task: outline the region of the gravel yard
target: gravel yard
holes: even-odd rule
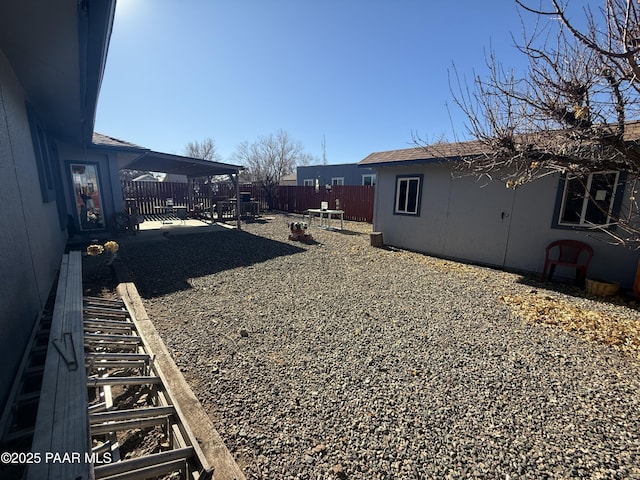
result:
[[[235,230],[200,235],[171,235],[151,243],[130,243],[120,253],[132,272],[148,312],[181,370],[249,479],[318,479],[575,478],[640,479],[640,362],[637,357],[550,326],[531,323],[516,315],[501,296],[537,296],[571,303],[574,307],[640,322],[640,313],[630,307],[573,296],[570,288],[551,290],[519,275],[446,261],[410,252],[371,248],[369,242],[370,225],[345,222],[347,233],[311,228],[316,244],[288,241],[288,223],[301,217],[276,215]]]

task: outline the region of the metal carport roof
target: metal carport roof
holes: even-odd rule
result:
[[[102,149],[107,149],[118,153],[118,169],[125,169],[158,172],[170,174],[183,175],[191,178],[206,176],[236,174],[245,167],[236,165],[153,151],[135,144],[102,134],[94,132],[93,137],[93,146]]]
[[[171,174],[184,175],[191,178],[196,177],[231,174],[236,174],[244,168],[241,166],[211,161],[152,151],[146,151],[140,156],[120,168],[132,169],[135,170],[161,172]]]

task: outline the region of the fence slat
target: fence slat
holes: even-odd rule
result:
[[[314,186],[278,186],[272,201],[271,209],[300,214],[311,208],[319,208],[322,202],[328,202],[330,209],[336,208],[336,200],[339,200],[340,209],[344,210],[344,219],[371,223],[373,219],[373,210],[375,186],[346,185],[344,186],[334,186],[329,190],[321,186],[317,193]],[[196,204],[200,204],[204,209],[208,209],[217,202],[235,197],[236,189],[231,183],[206,183],[196,178],[193,191],[189,193],[189,184],[172,182],[144,182],[122,181],[122,190],[126,201],[131,205],[137,206],[139,213],[146,215],[156,213],[156,207],[164,207],[167,198],[172,198],[175,205],[186,205],[190,211]],[[269,209],[266,193],[259,185],[246,184],[240,186],[240,191],[250,193],[253,200],[259,202],[261,211]]]

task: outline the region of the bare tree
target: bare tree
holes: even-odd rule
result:
[[[609,170],[627,172],[629,181],[640,174],[640,154],[636,140],[640,131],[638,120],[640,112],[640,9],[637,0],[604,0],[596,15],[588,6],[582,10],[586,26],[580,30],[571,19],[575,17],[568,11],[569,1],[547,0],[548,8],[533,8],[521,0],[515,0],[521,13],[523,34],[521,42],[516,41],[517,49],[528,58],[528,68],[522,75],[504,67],[491,51],[487,57],[488,76],[474,76],[471,87],[454,67],[450,75],[450,84],[455,102],[466,115],[468,133],[479,142],[479,148],[461,164],[465,172],[497,178],[513,188],[541,177],[559,172],[583,183],[583,191],[589,194],[586,184],[589,174]],[[634,245],[640,238],[637,203],[632,188],[627,207],[613,222],[619,227],[615,241]],[[532,30],[525,27],[525,18],[535,20]],[[437,154],[438,145],[430,145],[425,147]],[[607,207],[593,199],[598,208]]]
[[[218,154],[214,140],[209,137],[200,142],[197,141],[189,142],[185,148],[185,154],[190,157],[195,158],[209,160],[218,162],[221,161],[220,155]]]
[[[282,129],[277,132],[261,137],[253,143],[244,142],[239,145],[233,156],[234,161],[243,165],[246,169],[245,174],[249,176],[250,181],[258,183],[265,191],[269,208],[273,206],[273,199],[282,176],[292,173],[303,152],[301,144],[293,140],[287,132]]]
[[[305,152],[301,152],[298,157],[296,164],[297,166],[301,166],[316,165],[320,163],[319,157],[310,153]]]

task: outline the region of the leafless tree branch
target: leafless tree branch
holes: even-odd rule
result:
[[[476,152],[457,163],[458,173],[485,176],[503,181],[511,188],[557,172],[581,178],[593,172],[612,170],[626,172],[628,179],[640,176],[640,146],[636,140],[640,127],[640,6],[636,0],[603,0],[598,16],[589,8],[581,9],[586,22],[581,30],[573,20],[568,1],[548,0],[549,8],[534,8],[525,0],[514,0],[521,12],[522,38],[516,47],[528,60],[528,68],[522,74],[503,67],[491,49],[486,56],[487,74],[482,77],[474,74],[471,83],[453,66],[449,73],[449,83],[454,102],[466,116],[468,133],[482,145],[481,153]],[[640,226],[634,194],[625,204],[631,205],[613,221],[618,227],[616,235],[627,243],[640,243]],[[421,143],[436,157],[443,146]],[[532,30],[527,30],[524,16],[532,19]]]

